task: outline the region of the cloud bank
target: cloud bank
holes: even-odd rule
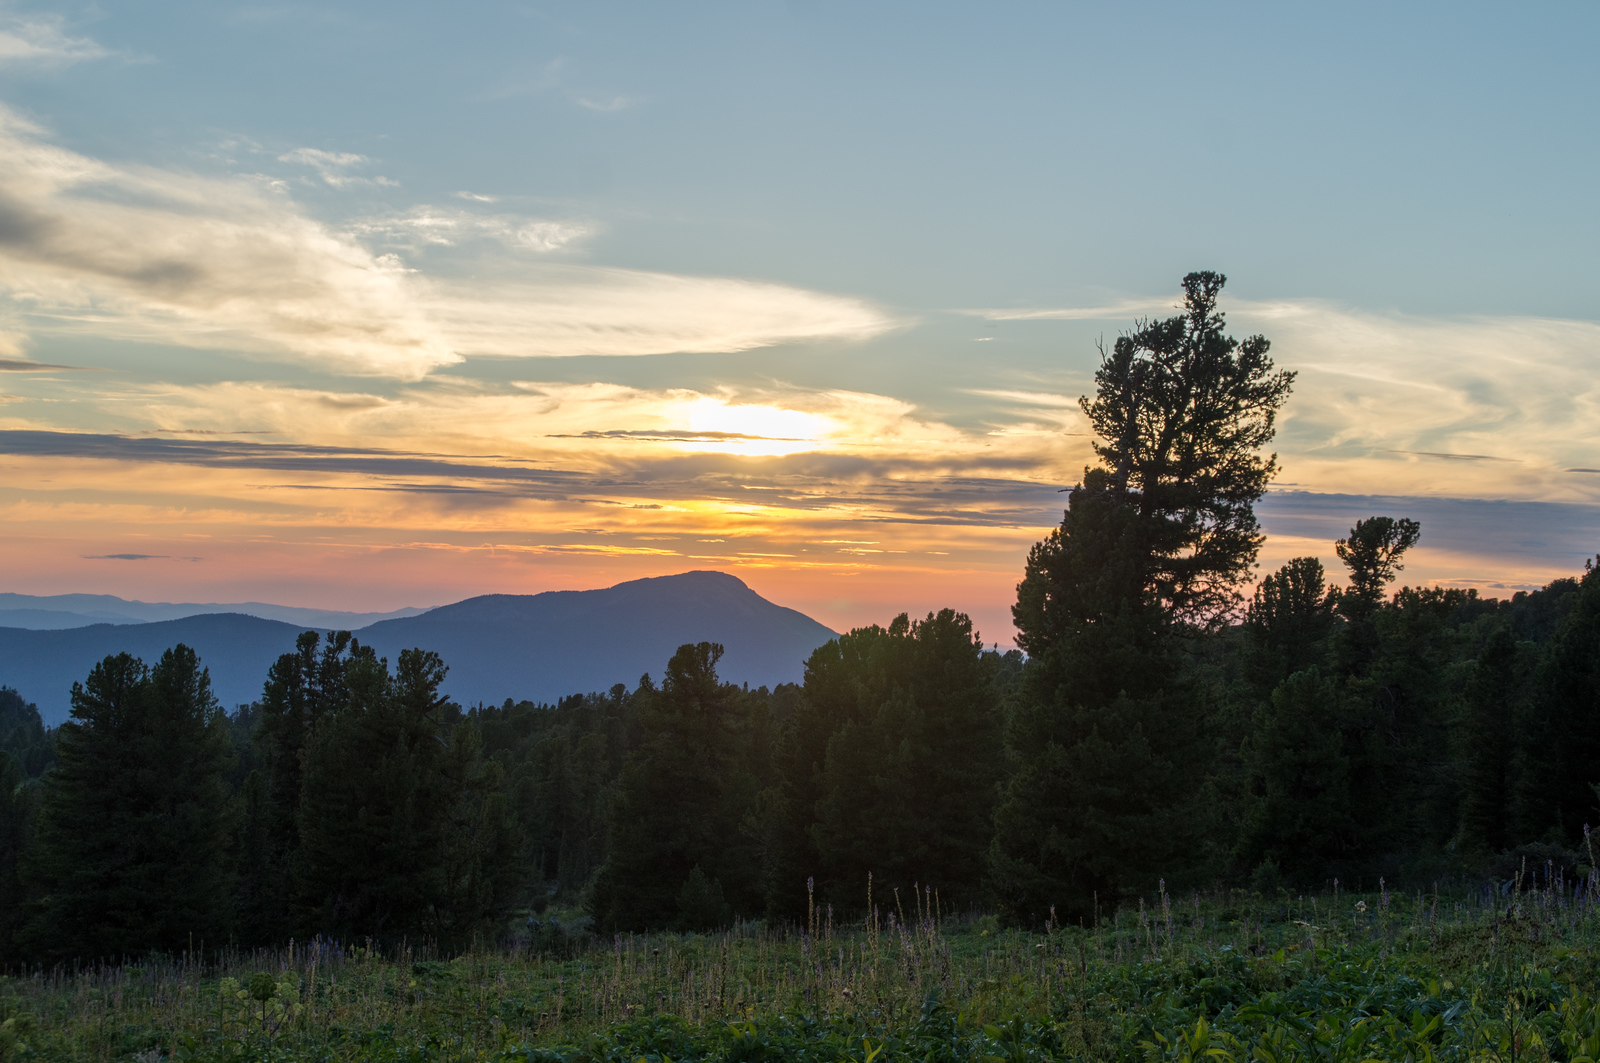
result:
[[[778,285],[731,279],[532,263],[507,266],[499,280],[471,284],[423,275],[394,254],[378,254],[357,238],[312,219],[268,181],[206,177],[147,167],[111,165],[51,144],[38,127],[0,108],[0,288],[35,329],[68,329],[93,335],[237,350],[315,365],[337,373],[377,375],[412,380],[471,355],[521,356],[638,355],[674,352],[738,351],[799,339],[861,339],[891,328],[890,318],[862,301]],[[507,231],[524,248],[535,253],[558,249],[582,235],[560,224],[531,221]],[[284,158],[312,166],[329,185],[346,181],[362,157],[299,148]],[[459,233],[466,225],[457,218],[433,229]]]

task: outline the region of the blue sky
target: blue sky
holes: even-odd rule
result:
[[[13,4],[0,8],[0,104],[7,109],[0,177],[0,333],[12,362],[74,366],[0,373],[0,426],[20,433],[0,511],[25,559],[5,590],[171,596],[173,588],[348,609],[427,604],[486,590],[543,590],[696,567],[721,567],[838,627],[947,603],[971,610],[999,638],[1020,561],[1088,452],[1071,401],[1088,385],[1097,340],[1171,306],[1183,272],[1222,269],[1235,331],[1265,333],[1301,380],[1281,433],[1282,489],[1323,506],[1333,524],[1409,497],[1455,500],[1448,534],[1425,539],[1408,576],[1526,587],[1580,566],[1599,478],[1597,415],[1597,10],[1594,6],[806,4]],[[509,499],[438,472],[404,481],[357,465],[373,451],[449,455],[581,477],[588,495]],[[227,466],[100,447],[90,456],[37,434],[90,433],[267,448]],[[1498,501],[1533,506],[1571,532],[1535,551]],[[1318,548],[1289,522],[1277,528],[1267,561]],[[347,465],[305,467],[308,446],[346,455]],[[980,492],[945,513],[938,500],[976,483]]]

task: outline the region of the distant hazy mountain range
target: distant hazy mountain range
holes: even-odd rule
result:
[[[235,613],[314,628],[353,630],[382,620],[419,615],[427,610],[415,607],[380,613],[347,612],[283,606],[264,603],[149,603],[100,594],[71,594],[48,596],[0,593],[0,626],[47,630],[81,627],[97,624],[137,624],[179,619],[202,614]]]
[[[194,614],[145,622],[122,618],[48,630],[0,626],[0,685],[11,686],[39,706],[48,724],[60,723],[69,713],[71,685],[106,655],[126,651],[153,663],[165,649],[181,641],[194,648],[210,671],[216,696],[229,707],[258,698],[268,666],[306,629],[347,629],[393,662],[401,649],[416,647],[438,651],[451,670],[444,689],[462,704],[498,703],[508,699],[552,702],[565,695],[604,690],[619,682],[633,688],[644,673],[660,678],[670,654],[684,642],[714,641],[726,647],[718,672],[725,679],[757,686],[801,679],[804,659],[836,633],[801,613],[766,601],[733,575],[703,571],[627,582],[604,590],[548,592],[536,595],[485,595],[427,611],[405,610],[408,615],[339,613],[265,605],[185,606],[127,602],[110,596],[71,595],[48,599],[0,594],[0,609],[64,613],[45,606],[11,607],[10,602],[73,602],[73,613],[92,617],[85,604],[96,608],[193,609]],[[283,620],[251,614],[273,609]],[[316,623],[299,617],[312,615],[335,623]],[[0,611],[0,625],[16,621]]]

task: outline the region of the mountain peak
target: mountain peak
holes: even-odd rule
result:
[[[721,643],[726,650],[718,669],[725,680],[760,686],[800,680],[807,656],[837,634],[804,614],[764,599],[736,576],[713,570],[696,571],[632,580],[601,589],[553,591],[530,595],[496,594],[477,596],[412,617],[377,623],[359,633],[360,640],[389,657],[412,645],[437,650],[451,669],[444,689],[462,703],[501,703],[505,698],[552,701],[571,694],[606,689],[618,682],[633,686],[644,673],[659,674],[678,645],[706,641]]]

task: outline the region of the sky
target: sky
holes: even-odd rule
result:
[[[585,588],[692,569],[717,568],[839,630],[949,606],[970,613],[987,641],[1009,644],[1015,582],[1093,454],[1076,398],[1091,388],[1100,343],[1174,309],[1186,271],[1220,270],[1230,332],[1265,335],[1298,382],[1279,426],[1280,474],[1261,506],[1264,568],[1310,553],[1337,571],[1331,540],[1373,513],[1422,520],[1405,578],[1506,594],[1578,572],[1600,548],[1600,217],[1593,194],[1600,165],[1600,8],[1592,4],[1473,5],[710,3],[98,3],[0,5],[0,591],[93,592],[164,601],[258,601],[361,611],[441,604],[475,594]]]

